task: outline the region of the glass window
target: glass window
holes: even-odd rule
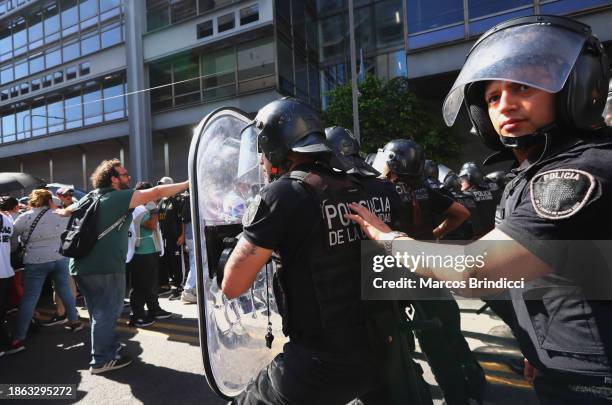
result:
[[[175,83],[174,87],[175,105],[187,103],[200,100],[200,81],[196,79],[199,77],[199,56],[191,54],[193,55],[184,55],[174,60],[173,64],[174,78]],[[182,83],[178,83],[176,82],[186,81]]]
[[[219,33],[233,29],[235,26],[235,19],[234,12],[231,12],[231,13],[220,16],[219,16],[217,21],[218,23],[218,31]]]
[[[97,15],[98,13],[98,4],[97,0],[80,0],[79,5],[80,21],[85,21]]]
[[[171,23],[175,23],[183,20],[192,16],[196,15],[196,5],[195,0],[176,0],[171,2]]]
[[[31,82],[31,89],[33,92],[39,90],[41,87],[41,79],[33,79]]]
[[[11,65],[7,67],[0,70],[0,84],[5,84],[13,81],[14,80],[13,71],[13,66]]]
[[[53,75],[49,74],[50,75],[46,75],[43,77],[42,84],[43,88],[49,87],[52,85]]]
[[[533,0],[469,0],[469,17],[472,19],[488,15],[505,11],[519,7],[533,4]]]
[[[10,89],[10,97],[13,98],[18,97],[19,95],[19,90],[18,86],[12,86]]]
[[[2,128],[3,142],[10,141],[14,140],[14,135],[16,131],[15,122],[15,114],[11,112],[7,113],[4,113],[2,117]],[[8,136],[11,139],[7,139]]]
[[[373,49],[375,46],[373,28],[372,7],[368,6],[355,10],[354,17],[355,15],[355,42],[357,51],[358,53],[360,49],[367,50]]]
[[[0,101],[3,101],[8,100],[9,96],[9,90],[7,89],[4,89],[0,90]]]
[[[119,43],[122,41],[122,35],[121,26],[118,24],[114,24],[112,27],[102,32],[101,37],[101,48],[103,49]]]
[[[39,72],[45,69],[45,61],[44,56],[41,52],[38,56],[32,57],[31,56],[29,62],[30,74],[34,74]]]
[[[104,120],[110,120],[123,118],[125,116],[124,111],[124,96],[122,96],[123,90],[123,84],[121,80],[115,79],[107,83],[104,83],[103,96],[104,100],[103,104],[104,110]]]
[[[391,0],[378,3],[375,5],[375,9],[376,23],[375,21],[377,46],[381,47],[401,43],[403,40],[402,7],[401,1],[397,0]]]
[[[24,47],[26,46],[27,42],[27,36],[26,23],[25,19],[21,18],[14,23],[13,28],[13,45],[15,50],[20,49],[25,51]]]
[[[389,54],[389,74],[390,78],[401,76],[407,76],[406,54],[403,50],[392,53]]]
[[[61,50],[58,46],[57,48],[53,48],[46,51],[45,53],[45,57],[46,67],[49,68],[61,64]]]
[[[97,51],[100,49],[99,38],[99,33],[95,32],[89,36],[81,39],[81,54],[86,55]]]
[[[71,41],[71,42],[64,45],[62,50],[63,56],[63,61],[65,62],[76,59],[76,58],[80,57],[80,53],[79,42],[75,41]]]
[[[307,72],[306,57],[299,52],[295,52],[295,76],[296,92],[296,96],[303,99],[307,99],[308,95],[308,81]]]
[[[262,39],[264,40],[255,41],[239,45],[237,49],[238,69],[238,80],[241,81],[252,78],[274,74],[274,46],[271,39]]]
[[[318,0],[316,1],[317,5],[317,11],[320,13],[329,12],[327,11],[332,11],[346,7],[346,0]],[[281,0],[282,3],[285,0]]]
[[[209,21],[204,21],[204,22],[197,25],[197,37],[198,39],[207,37],[213,35],[213,21],[211,20],[207,20]]]
[[[103,12],[119,6],[120,4],[120,0],[100,0],[100,12]]]
[[[199,12],[200,13],[202,13],[206,11],[213,10],[215,7],[215,3],[217,3],[213,0],[198,0]]]
[[[167,0],[147,0],[147,30],[149,31],[169,25],[170,17],[169,6]]]
[[[67,67],[65,71],[66,76],[66,80],[71,80],[76,78],[77,76],[77,67],[75,66],[70,66],[72,67]]]
[[[61,22],[63,30],[63,36],[68,35],[77,31],[78,15],[77,0],[61,0]]]
[[[346,36],[347,28],[347,17],[344,13],[323,20],[321,21],[320,44],[321,59],[324,60],[342,56],[347,48]]]
[[[7,29],[0,30],[0,61],[4,61],[10,59],[12,56],[12,37],[10,29],[6,28]]]
[[[90,63],[88,62],[84,62],[79,65],[79,75],[81,76],[86,75],[90,73]]]
[[[290,94],[294,94],[294,89],[292,52],[290,46],[283,40],[280,37],[277,42],[278,56],[278,69],[279,81],[281,89]]]
[[[20,94],[23,95],[28,94],[30,89],[29,86],[29,82],[25,82],[20,84]]]
[[[316,65],[310,64],[308,68],[309,78],[309,97],[311,102],[316,106],[320,106],[320,97],[319,76],[319,72]]]
[[[47,111],[48,131],[49,133],[61,131],[63,130],[64,122],[64,113],[62,97],[58,95],[54,96],[47,97]]]
[[[53,76],[53,80],[54,84],[58,84],[63,82],[64,80],[63,75],[63,71],[59,70],[61,71],[58,71],[54,72]]]
[[[388,58],[387,54],[381,54],[383,55],[378,55],[376,58],[376,75],[380,78],[385,79],[389,79]]]
[[[17,80],[24,77],[28,75],[28,64],[27,60],[23,60],[19,62],[21,63],[16,63],[15,66],[15,80]]]
[[[31,112],[31,122],[32,136],[38,136],[46,134],[47,118],[46,104],[40,104],[38,105],[33,105]]]
[[[204,98],[209,99],[222,97],[235,94],[235,72],[236,66],[234,48],[228,48],[204,56],[202,61]]]
[[[82,110],[80,90],[67,95],[64,101],[64,108],[66,121],[65,123],[66,129],[74,128],[82,126]]]
[[[35,42],[41,40],[43,36],[43,15],[41,11],[36,13],[32,14],[28,17],[28,40],[30,44]],[[33,49],[32,45],[29,49]]]
[[[407,2],[408,20],[408,28],[409,32],[413,33],[436,28],[464,21],[463,0],[441,0],[433,2],[429,0],[412,0]]]
[[[45,11],[44,28],[45,36],[48,37],[54,33],[57,33],[59,30],[59,12],[57,4],[51,4]],[[46,41],[49,42],[49,40],[47,37]]]
[[[245,25],[259,20],[259,7],[257,3],[250,6],[240,9],[240,25]]]
[[[84,125],[89,125],[101,122],[102,120],[102,93],[99,87],[99,83],[93,82],[94,86],[90,90],[86,90],[83,95]]]
[[[149,74],[151,87],[164,86],[159,88],[151,90],[151,98],[152,110],[155,111],[172,106],[172,85],[166,85],[172,83],[172,79],[171,62],[162,62],[158,63],[150,64]]]
[[[25,137],[29,135],[29,133],[31,126],[31,116],[30,111],[28,106],[23,105],[18,107],[17,108],[16,118],[17,134],[17,139],[25,139]]]

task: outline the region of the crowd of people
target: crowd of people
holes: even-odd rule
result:
[[[67,186],[56,189],[54,194],[46,188],[34,189],[28,195],[27,206],[10,196],[0,197],[1,230],[0,245],[0,355],[9,355],[25,350],[29,329],[62,325],[68,332],[78,332],[85,327],[78,315],[77,299],[83,297],[82,305],[90,314],[92,328],[92,372],[106,371],[114,356],[108,355],[108,346],[117,344],[114,327],[125,305],[130,307],[129,327],[145,327],[154,323],[156,319],[165,319],[174,315],[160,307],[158,296],[169,296],[187,303],[196,303],[193,239],[191,232],[189,198],[185,182],[174,186],[171,177],[162,177],[156,189],[148,182],[138,182],[132,191],[129,187],[129,176],[124,175],[117,160],[103,161],[92,177],[95,190],[82,199],[104,195],[122,197],[118,202],[101,199],[100,217],[102,222],[121,212],[122,223],[102,238],[85,261],[81,258],[71,259],[60,254],[61,236],[69,227],[70,213],[79,209],[79,202],[74,196],[74,188]],[[55,311],[49,319],[42,319],[36,309],[46,285],[52,286]],[[16,313],[12,332],[7,330],[6,313]],[[105,247],[116,254],[101,253]],[[141,197],[140,190],[146,191],[146,197]],[[123,192],[108,194],[110,190]],[[125,300],[127,291],[129,300]]]

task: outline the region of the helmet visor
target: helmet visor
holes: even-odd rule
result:
[[[237,181],[238,183],[257,184],[262,184],[264,178],[260,164],[260,157],[258,149],[258,134],[253,124],[251,124],[244,128],[240,137],[240,147],[238,159]]]
[[[585,43],[585,36],[561,27],[545,24],[528,24],[506,28],[492,34],[480,42],[471,52],[443,104],[443,117],[448,126],[453,125],[463,101],[465,85],[478,81],[500,80],[520,83],[552,93],[557,93],[562,89]]]

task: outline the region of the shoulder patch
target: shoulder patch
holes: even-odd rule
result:
[[[250,203],[247,208],[242,218],[242,226],[248,226],[251,224],[255,217],[262,199],[260,194],[257,194]]]
[[[537,214],[541,217],[549,219],[563,219],[571,217],[582,209],[587,203],[595,191],[596,185],[596,179],[589,173],[581,170],[571,169],[556,169],[537,174],[530,182],[530,191],[532,204]]]

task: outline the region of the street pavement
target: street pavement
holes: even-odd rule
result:
[[[53,403],[114,404],[225,404],[208,387],[204,374],[198,336],[197,309],[195,305],[160,298],[161,307],[176,314],[173,318],[158,321],[150,327],[137,329],[126,326],[130,308],[126,308],[118,326],[122,341],[128,345],[123,351],[135,358],[135,363],[123,369],[99,375],[91,375],[88,370],[89,352],[89,326],[80,332],[70,333],[61,326],[40,328],[28,337],[26,351],[14,355],[0,357],[0,383],[8,384],[13,383],[75,384],[77,388],[77,400],[44,401]],[[462,311],[462,328],[469,343],[487,374],[488,384],[485,397],[485,404],[537,404],[532,387],[507,365],[509,361],[520,362],[520,355],[515,342],[502,322],[489,312],[479,315],[475,313],[482,301],[461,300],[459,304]],[[442,404],[441,393],[421,353],[417,352],[416,357],[423,366],[426,380],[431,384],[435,404]],[[47,302],[40,311],[43,317],[50,317],[53,311]],[[79,307],[80,316],[87,320],[87,311]],[[15,321],[12,313],[9,320]]]

